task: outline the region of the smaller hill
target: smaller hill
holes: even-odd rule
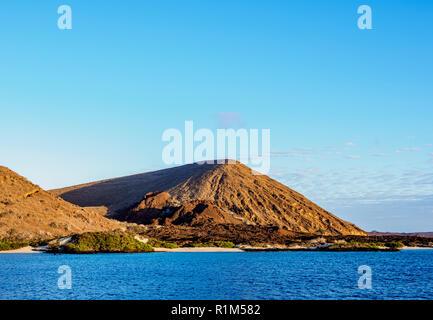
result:
[[[220,209],[214,202],[207,200],[196,200],[182,203],[172,198],[167,192],[150,192],[144,196],[144,199],[136,206],[119,214],[118,219],[139,224],[164,225],[202,226],[206,224],[242,224],[243,220]]]
[[[108,219],[98,214],[90,209],[85,209],[65,201],[59,197],[52,194],[44,190],[6,167],[0,166],[0,238],[10,238],[27,240],[40,239],[44,239],[78,233],[98,231],[106,231],[120,228],[123,225],[116,221]]]

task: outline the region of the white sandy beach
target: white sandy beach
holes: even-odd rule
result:
[[[30,246],[28,246],[18,249],[12,250],[0,251],[0,253],[41,253],[41,251],[35,250],[33,249],[36,249]]]

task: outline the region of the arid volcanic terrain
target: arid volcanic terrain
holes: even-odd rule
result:
[[[116,229],[122,227],[118,222],[104,217],[90,210],[82,208],[65,201],[49,192],[45,191],[38,186],[30,182],[23,177],[5,167],[0,166],[0,238],[15,238],[32,240],[33,239],[45,239],[58,236],[62,236],[74,233],[80,233],[90,231],[103,231]]]
[[[253,233],[257,230],[276,230],[283,234],[365,235],[365,232],[353,224],[342,220],[318,206],[303,196],[284,185],[264,175],[254,175],[251,169],[240,163],[234,164],[193,164],[152,172],[85,184],[51,191],[65,200],[79,206],[97,208],[109,217],[125,221],[154,226],[175,227],[182,229],[193,228],[197,230],[213,230],[224,229],[226,233],[237,232]]]

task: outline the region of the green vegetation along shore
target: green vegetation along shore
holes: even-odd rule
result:
[[[126,233],[120,232],[96,232],[90,233],[91,232],[77,235],[73,235],[70,240],[70,241],[63,245],[56,243],[48,245],[48,250],[52,252],[67,253],[73,253],[77,254],[84,253],[122,253],[145,252],[153,252],[154,250],[152,246],[136,239],[132,236]]]
[[[7,251],[14,250],[22,248],[29,246],[36,247],[40,246],[47,245],[50,240],[43,240],[27,241],[16,239],[11,238],[7,238],[5,239],[0,239],[0,251]]]
[[[397,251],[406,247],[433,248],[432,239],[407,237],[342,237],[334,236],[330,237],[314,235],[294,238],[284,243],[258,243],[254,242],[238,243],[223,240],[199,239],[195,241],[188,240],[180,241],[176,243],[147,236],[143,233],[138,233],[131,230],[122,231],[90,232],[72,235],[68,237],[44,240],[26,241],[12,238],[0,239],[0,251],[10,251],[33,246],[33,250],[51,253],[83,254],[90,253],[138,253],[160,251],[169,251],[181,248],[187,251],[188,248],[194,249],[198,248],[233,249],[248,251]]]
[[[30,245],[30,243],[25,241],[21,242],[17,242],[5,240],[6,241],[0,241],[0,251],[4,251],[13,250],[19,249]]]
[[[233,248],[236,246],[233,242],[227,241],[209,241],[207,242],[191,243],[188,245],[186,246],[191,247],[209,247],[228,248]]]
[[[335,243],[326,248],[329,250],[336,250],[334,251],[350,249],[354,251],[371,250],[369,251],[382,250],[398,250],[404,247],[403,243],[399,241],[382,243],[384,242],[365,242],[365,243],[354,241],[347,242],[343,242]]]

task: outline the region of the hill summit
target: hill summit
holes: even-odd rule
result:
[[[288,187],[265,175],[255,175],[251,169],[238,162],[234,164],[192,164],[146,173],[85,184],[51,191],[68,201],[83,207],[89,206],[104,208],[110,217],[126,221],[144,224],[185,226],[216,225],[272,227],[288,232],[329,235],[366,235],[366,233],[355,225],[340,219]]]

